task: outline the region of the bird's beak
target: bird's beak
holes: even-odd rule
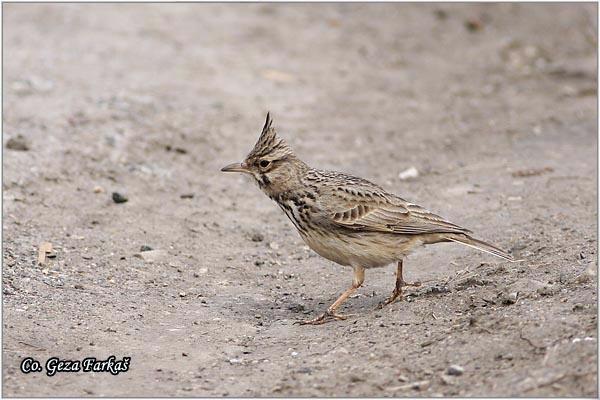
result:
[[[222,172],[235,172],[246,173],[250,173],[246,164],[244,163],[233,163],[226,166],[221,169]]]

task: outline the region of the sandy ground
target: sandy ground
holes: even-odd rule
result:
[[[4,4],[3,48],[3,395],[8,396],[518,396],[597,396],[597,158],[596,5],[565,5],[239,4],[62,5]],[[464,226],[526,260],[511,264],[460,245],[444,244],[420,249],[405,261],[408,278],[425,282],[404,300],[382,310],[375,309],[394,287],[394,267],[368,271],[364,287],[342,310],[357,317],[320,326],[300,326],[293,323],[319,314],[351,283],[351,271],[312,254],[280,210],[244,177],[219,173],[224,164],[241,160],[257,139],[267,109],[273,113],[277,129],[303,159],[314,167],[347,171],[369,179]],[[104,373],[23,374],[19,368],[23,358],[103,359],[131,357],[130,371],[114,376]],[[50,241],[54,252],[44,265],[37,265],[38,245]],[[401,181],[399,173],[414,166],[419,177]],[[112,191],[127,195],[129,202],[116,204],[111,198]],[[139,253],[144,244],[157,251]]]

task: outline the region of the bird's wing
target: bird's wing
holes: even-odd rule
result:
[[[354,186],[337,187],[325,194],[325,198],[320,201],[321,216],[331,223],[359,231],[374,231],[403,234],[446,233],[471,233],[471,231],[454,224],[435,214],[417,205],[408,202],[392,194],[387,193],[377,186],[369,187],[358,187]]]

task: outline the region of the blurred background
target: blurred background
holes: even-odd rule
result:
[[[274,4],[23,4],[3,4],[3,208],[4,394],[14,396],[180,396],[479,395],[595,396],[597,351],[595,277],[596,260],[597,60],[597,6],[593,4]],[[421,250],[407,262],[409,278],[428,282],[415,302],[404,302],[382,315],[371,311],[393,286],[393,268],[374,271],[348,309],[362,316],[357,323],[330,324],[317,329],[294,326],[292,322],[320,312],[350,282],[352,272],[311,254],[280,211],[244,177],[223,176],[218,169],[245,156],[256,141],[267,110],[273,114],[277,131],[313,167],[345,171],[365,177],[462,225],[527,260],[527,264],[497,267],[498,261],[450,244]],[[39,357],[133,356],[132,371],[117,377],[79,374],[50,378],[18,371],[20,359],[33,355]],[[442,284],[468,267],[480,271],[461,287]],[[45,259],[38,263],[41,243],[53,244]],[[462,376],[448,375],[448,365],[459,363]],[[499,294],[526,293],[517,303]],[[435,297],[430,285],[447,287]],[[480,321],[482,331],[472,328],[471,319]]]

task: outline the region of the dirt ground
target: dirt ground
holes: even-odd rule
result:
[[[138,4],[3,4],[3,395],[13,396],[597,396],[597,153],[596,8],[595,4]],[[267,110],[272,112],[278,132],[312,166],[349,172],[366,178],[465,227],[525,260],[513,264],[453,243],[421,248],[404,262],[408,278],[424,282],[405,299],[379,311],[376,307],[394,288],[394,266],[367,271],[365,284],[341,311],[358,316],[317,327],[293,324],[322,312],[351,283],[352,271],[311,253],[280,209],[244,177],[219,173],[221,166],[242,159],[256,141]],[[23,358],[104,359],[111,355],[131,358],[130,370],[113,377],[108,373],[21,373]],[[50,241],[55,255],[37,266],[38,245]],[[420,173],[416,178],[401,180],[399,174],[413,166]],[[111,192],[120,192],[130,200],[116,204]]]

